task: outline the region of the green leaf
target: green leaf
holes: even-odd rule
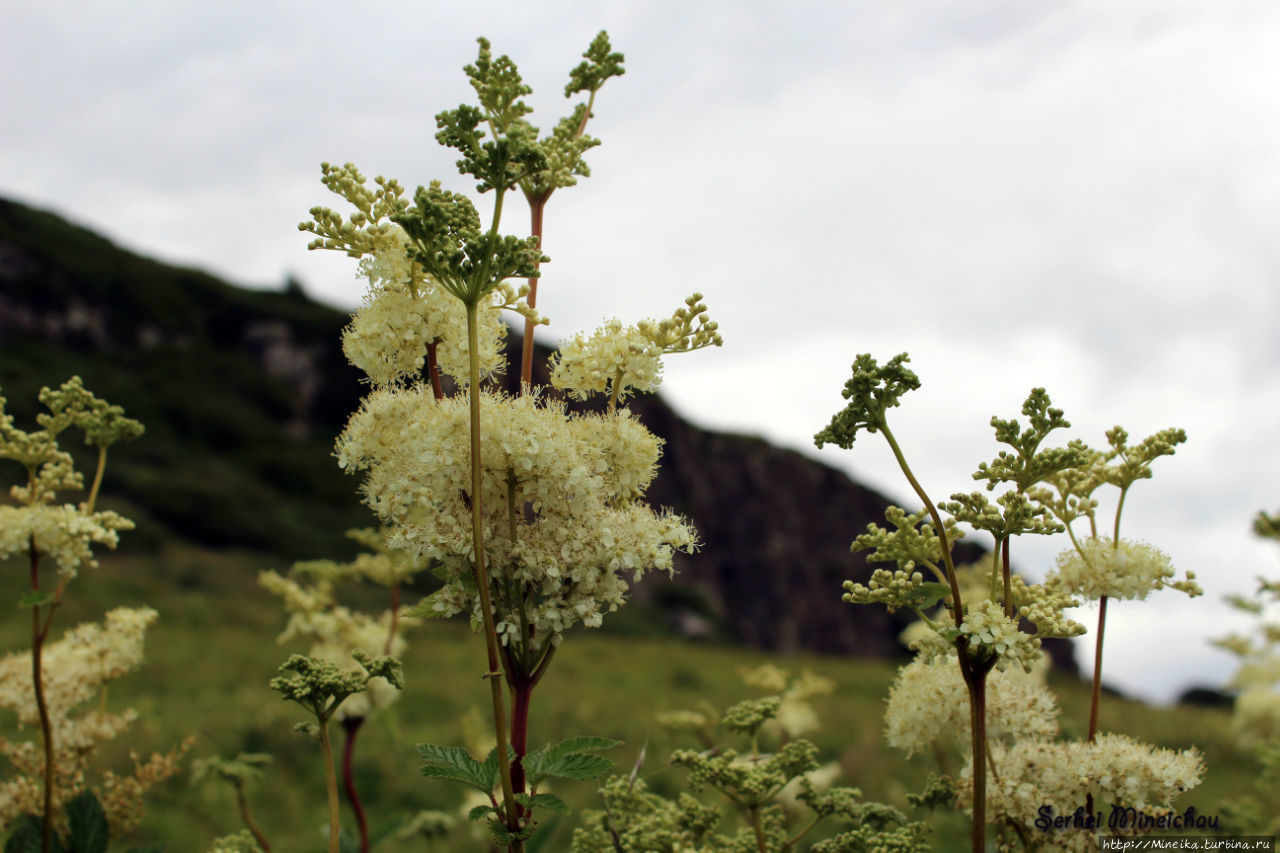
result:
[[[489,830],[491,838],[501,847],[512,847],[516,842],[525,840],[532,836],[535,829],[534,825],[528,825],[513,833],[500,821],[494,820],[489,823]]]
[[[39,819],[31,815],[24,815],[15,822],[11,835],[4,846],[4,853],[41,853],[42,843],[42,825]]]
[[[25,593],[21,598],[17,606],[19,609],[33,607],[41,606],[54,600],[54,596],[50,592],[32,590]]]
[[[469,810],[468,815],[469,822],[475,822],[492,814],[501,817],[500,813],[492,805],[478,805]]]
[[[69,853],[106,853],[109,837],[109,830],[105,812],[97,798],[93,793],[86,790],[70,801],[65,808],[69,821],[71,840],[71,848]]]
[[[447,747],[430,744],[419,744],[419,754],[427,763],[420,771],[428,778],[438,778],[460,782],[476,789],[487,795],[491,794],[498,783],[499,772],[496,748],[491,751],[483,763],[476,760],[462,747]],[[514,752],[508,745],[508,755],[510,762],[515,760]]]
[[[925,609],[933,606],[951,594],[950,586],[940,582],[927,582],[921,584],[912,591],[912,597],[918,607]]]
[[[620,745],[620,741],[601,737],[582,736],[571,738],[553,746],[548,746],[525,756],[523,764],[530,783],[536,785],[547,778],[553,777],[583,780],[594,778],[611,770],[614,764],[611,760],[592,754]]]
[[[527,809],[532,810],[536,808],[542,808],[563,814],[570,814],[571,810],[567,803],[557,796],[549,793],[540,793],[535,795],[523,794],[516,794],[517,801]]]
[[[491,793],[497,782],[498,773],[496,751],[490,753],[490,759],[483,764],[475,759],[462,747],[448,747],[431,744],[420,744],[418,748],[420,756],[426,763],[420,770],[425,777],[456,781],[474,788],[487,795]]]

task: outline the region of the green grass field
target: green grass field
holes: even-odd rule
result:
[[[127,767],[128,751],[166,750],[191,734],[197,739],[191,757],[269,751],[277,760],[252,793],[253,808],[278,852],[322,850],[326,811],[319,748],[291,729],[304,715],[268,689],[267,681],[291,650],[274,642],[285,621],[282,609],[254,580],[257,569],[277,568],[250,554],[220,553],[168,546],[153,556],[107,556],[100,571],[85,573],[72,584],[53,633],[82,620],[98,619],[109,607],[150,605],[162,614],[148,638],[148,660],[143,669],[111,686],[109,706],[136,708],[142,715],[132,731],[103,757],[105,765]],[[758,694],[742,684],[738,670],[770,660],[795,672],[807,669],[835,680],[835,692],[816,701],[825,728],[814,737],[826,760],[839,760],[849,783],[868,796],[905,808],[905,794],[917,788],[936,763],[931,757],[906,762],[883,743],[881,714],[895,667],[883,661],[799,656],[781,659],[752,651],[581,629],[569,635],[534,699],[530,745],[580,734],[604,735],[626,742],[611,755],[628,773],[645,743],[648,757],[641,772],[652,788],[670,792],[680,788],[684,771],[664,765],[671,748],[693,745],[655,726],[655,713],[709,703],[719,708]],[[375,839],[389,835],[418,809],[457,812],[463,798],[460,789],[420,777],[415,743],[462,744],[464,717],[487,712],[483,643],[463,623],[447,622],[422,625],[409,633],[405,691],[397,704],[361,730],[355,770]],[[1212,814],[1222,799],[1247,789],[1256,771],[1251,760],[1232,749],[1227,711],[1195,708],[1166,709],[1110,698],[1103,705],[1103,729],[1133,734],[1165,747],[1200,747],[1209,768],[1205,783],[1182,803]],[[201,853],[212,838],[240,829],[229,787],[192,787],[186,772],[152,792],[137,840],[165,844],[171,853]],[[1054,683],[1062,702],[1064,731],[1078,733],[1087,721],[1088,686],[1060,677]],[[383,840],[378,851],[471,851],[487,849],[463,829],[445,842]],[[15,612],[0,628],[5,650],[24,651],[30,643],[25,612]],[[935,820],[939,850],[966,849],[964,821],[953,817]],[[573,817],[563,819],[535,850],[566,851]],[[557,789],[576,809],[595,805],[593,783]],[[26,571],[11,563],[5,572],[12,601],[21,594]],[[355,828],[348,811],[343,825]]]

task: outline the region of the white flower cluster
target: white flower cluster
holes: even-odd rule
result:
[[[1196,749],[1177,751],[1153,747],[1119,734],[1099,734],[1093,743],[1026,740],[1009,747],[992,744],[992,756],[997,772],[987,776],[988,820],[1006,819],[1030,828],[1044,806],[1052,806],[1056,814],[1071,814],[1091,796],[1096,810],[1108,811],[1112,805],[1144,812],[1169,809],[1176,797],[1198,785],[1204,772],[1203,760]],[[972,803],[972,767],[964,771],[958,785],[961,801],[968,808]]]
[[[575,399],[586,400],[591,394],[611,392],[624,401],[632,388],[646,392],[656,391],[661,383],[661,366],[662,347],[635,326],[623,327],[620,321],[614,319],[605,324],[588,338],[581,334],[562,342],[552,364],[551,385],[566,391]]]
[[[57,641],[44,646],[42,655],[45,696],[55,727],[67,723],[66,714],[74,707],[95,696],[99,687],[137,668],[142,662],[146,631],[159,615],[149,608],[117,608],[107,613],[103,624],[83,623],[70,630]],[[30,652],[8,654],[0,662],[0,706],[14,711],[22,725],[40,725],[32,681]]]
[[[355,313],[343,334],[343,350],[352,364],[364,371],[375,385],[389,385],[420,377],[429,345],[434,344],[440,372],[465,385],[469,372],[465,307],[457,298],[413,270],[405,245],[394,241],[384,244],[360,261],[360,271],[371,281],[364,305]],[[487,304],[478,311],[480,368],[483,377],[501,371],[505,363],[500,352],[507,328],[501,319],[498,305]],[[498,299],[508,295],[499,289]]]
[[[114,549],[118,542],[118,531],[133,530],[133,523],[112,511],[88,512],[84,506],[36,504],[29,506],[0,506],[0,560],[27,553],[33,540],[38,552],[55,560],[62,575],[73,579],[81,568],[96,568],[98,564],[90,546],[97,544]]]
[[[1169,587],[1178,589],[1193,597],[1204,594],[1190,571],[1183,581],[1172,581],[1175,571],[1168,555],[1149,544],[1121,539],[1117,545],[1110,538],[1100,537],[1084,540],[1079,548],[1066,551],[1057,558],[1056,576],[1066,590],[1094,600],[1103,597],[1129,599],[1145,599],[1150,592]]]
[[[901,668],[889,694],[885,717],[886,738],[890,745],[912,754],[941,741],[967,748],[970,738],[969,697],[956,658],[952,656],[930,662],[918,659]],[[1058,709],[1053,694],[1045,685],[1042,667],[1032,674],[1018,668],[992,672],[988,678],[986,700],[988,737],[994,739],[1050,738],[1057,734]]]
[[[480,401],[483,438],[481,458],[486,557],[494,593],[495,616],[505,643],[522,630],[521,608],[525,608],[534,646],[557,641],[566,629],[579,621],[592,628],[622,603],[629,586],[619,573],[639,574],[650,569],[672,570],[674,551],[694,548],[695,534],[681,517],[654,511],[637,499],[653,476],[661,442],[625,413],[568,418],[562,403],[541,400],[531,393],[516,398],[484,391]],[[447,584],[432,597],[432,606],[441,616],[465,611],[479,621],[479,602],[472,585],[470,430],[468,402],[462,395],[437,401],[424,388],[377,390],[366,399],[338,442],[339,463],[347,469],[368,471],[363,488],[366,501],[392,533],[389,544],[438,563],[437,573]]]
[[[997,656],[997,668],[1004,671],[1010,663],[1019,663],[1028,673],[1033,669],[1039,658],[1040,639],[1021,631],[1015,621],[1007,616],[1002,605],[989,598],[968,606],[960,631],[969,638],[971,653],[984,651]]]
[[[55,756],[54,802],[58,809],[85,787],[86,774],[99,747],[123,733],[138,717],[132,708],[115,714],[96,709],[76,716],[72,712],[75,707],[99,696],[104,686],[141,665],[146,632],[158,615],[149,608],[118,608],[109,612],[102,624],[84,623],[65,633],[58,641],[44,645],[42,660],[42,683],[51,722]],[[25,813],[39,813],[43,806],[44,753],[38,743],[0,739],[0,752],[16,771],[0,785],[0,822],[7,822]],[[40,718],[33,685],[30,652],[20,652],[0,658],[0,706],[14,711],[21,726],[39,728]],[[103,802],[113,823],[127,821],[129,806],[136,805],[136,799],[119,807]]]

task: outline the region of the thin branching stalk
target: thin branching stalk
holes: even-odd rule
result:
[[[104,446],[99,446],[99,456],[95,475],[88,498],[86,502],[86,511],[92,513],[94,509],[102,482],[104,474],[107,455],[107,448]]]
[[[270,853],[271,847],[265,835],[252,816],[243,784],[239,780],[235,780],[234,787],[236,792],[238,809],[243,822],[263,852]]]
[[[532,385],[533,342],[534,320],[526,316],[522,346],[521,371],[521,393]],[[527,196],[531,215],[531,235],[537,239],[536,248],[541,252],[542,244],[544,208],[550,194],[535,199]],[[526,298],[526,302],[530,309],[536,308],[538,275],[528,277],[529,292]]]

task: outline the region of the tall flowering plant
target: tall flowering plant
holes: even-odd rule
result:
[[[893,506],[886,512],[887,526],[873,524],[853,544],[853,551],[867,551],[869,561],[895,564],[895,569],[876,569],[867,583],[846,582],[846,602],[909,609],[921,620],[908,633],[917,660],[903,669],[890,694],[887,719],[889,741],[910,752],[964,733],[970,758],[956,785],[960,801],[972,814],[972,850],[985,851],[988,821],[1029,850],[1089,849],[1093,832],[1066,838],[1034,831],[1046,805],[1060,814],[1082,807],[1091,815],[1096,802],[1158,810],[1198,783],[1203,767],[1197,753],[1153,749],[1126,737],[1098,733],[1103,631],[1107,598],[1141,598],[1168,585],[1194,596],[1201,592],[1192,575],[1177,581],[1168,556],[1148,545],[1119,538],[1124,499],[1135,482],[1152,476],[1150,464],[1186,439],[1182,430],[1164,430],[1133,446],[1120,426],[1107,433],[1109,451],[1096,451],[1077,440],[1060,447],[1045,446],[1050,433],[1071,426],[1043,389],[1033,389],[1021,408],[1024,420],[991,418],[996,438],[1006,448],[972,474],[987,490],[952,495],[950,501],[935,504],[913,473],[888,422],[888,411],[920,384],[904,353],[882,365],[869,355],[858,355],[843,393],[849,403],[815,439],[850,449],[859,432],[881,433],[924,509],[911,513]],[[1080,603],[1078,597],[1101,601],[1088,740],[1082,744],[1057,741],[1056,703],[1041,681],[1042,638],[1080,636],[1086,630],[1064,612]],[[1041,584],[1030,584],[1011,569],[1010,544],[1016,536],[1069,533],[1072,545]],[[992,537],[991,559],[974,566],[956,566],[952,544],[963,535],[963,525]],[[1120,490],[1110,539],[1098,536],[1096,490],[1108,483]],[[1073,522],[1088,520],[1088,534],[1073,531]]]
[[[532,385],[532,328],[547,321],[536,311],[545,207],[554,192],[590,174],[582,155],[599,142],[585,133],[600,87],[623,72],[623,58],[601,32],[570,76],[565,95],[586,97],[545,136],[527,120],[529,88],[508,56],[494,57],[484,38],[475,64],[465,68],[479,101],[438,114],[438,142],[459,152],[458,169],[494,200],[486,226],[471,199],[433,183],[408,197],[397,182],[379,177],[372,188],[354,166],[322,166],[324,184],[356,208],[349,216],[318,207],[300,228],[318,236],[311,248],[335,249],[357,259],[370,292],[344,334],[344,351],[368,376],[372,389],[338,441],[339,465],[364,477],[361,491],[387,531],[387,543],[424,561],[444,585],[410,613],[425,617],[465,613],[484,640],[497,748],[482,762],[460,748],[422,745],[423,774],[471,785],[490,799],[472,818],[487,818],[494,841],[518,852],[535,829],[536,809],[565,810],[562,800],[537,788],[548,777],[592,778],[612,765],[598,754],[615,742],[585,736],[531,752],[528,725],[532,693],[545,674],[567,630],[577,624],[594,627],[625,602],[629,583],[650,570],[672,571],[674,554],[694,550],[697,535],[683,518],[647,505],[643,496],[655,473],[662,444],[625,407],[630,394],[658,388],[664,355],[721,344],[698,293],[667,318],[626,326],[615,320],[566,342],[551,368],[553,390]],[[486,379],[507,369],[501,351],[504,308],[525,317],[520,390],[515,396],[485,385]],[[501,233],[505,201],[519,190],[532,214],[529,237]],[[585,399],[598,393],[608,400],[603,413],[573,414],[563,398]]]
[[[50,852],[62,849],[62,837],[80,850],[90,837],[101,843],[132,830],[139,820],[142,794],[154,784],[172,775],[189,744],[170,753],[137,760],[133,774],[122,775],[107,771],[92,786],[87,779],[100,746],[126,731],[138,715],[132,709],[112,714],[106,704],[106,685],[141,665],[146,631],[158,615],[150,608],[115,608],[101,624],[81,623],[57,641],[49,641],[54,618],[68,587],[82,569],[98,568],[94,547],[116,548],[120,532],[134,528],[131,520],[97,506],[110,446],[142,436],[143,426],[85,388],[78,376],[56,389],[43,388],[38,398],[47,411],[37,416],[38,430],[22,430],[4,410],[5,400],[0,396],[0,457],[20,464],[24,476],[8,490],[11,503],[0,504],[0,561],[22,554],[27,562],[29,588],[17,604],[31,613],[31,650],[0,658],[0,706],[12,711],[21,725],[39,729],[39,744],[0,738],[0,751],[17,772],[0,784],[0,821],[13,831],[5,848]],[[69,430],[78,430],[98,454],[90,487],[60,443]],[[77,504],[66,502],[65,493],[85,491],[85,499]]]

